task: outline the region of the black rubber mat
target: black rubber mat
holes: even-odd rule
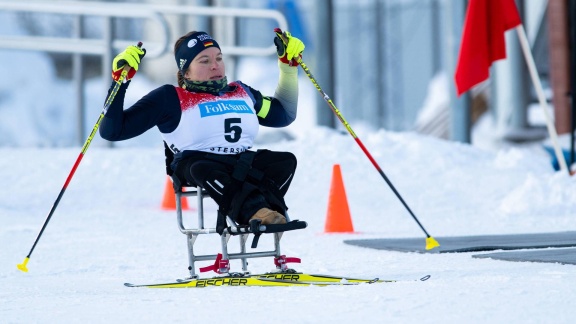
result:
[[[522,234],[489,235],[473,236],[435,237],[440,246],[430,250],[426,250],[425,238],[373,239],[344,240],[344,243],[357,246],[382,250],[398,251],[403,252],[438,253],[471,252],[501,250],[535,249],[555,247],[576,247],[576,232],[571,231],[569,232]]]
[[[563,248],[561,249],[543,249],[524,251],[525,250],[520,251],[500,252],[473,255],[474,258],[489,258],[499,260],[525,262],[532,262],[555,263],[576,265],[576,248]]]

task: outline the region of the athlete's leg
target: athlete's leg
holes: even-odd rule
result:
[[[292,181],[297,165],[297,160],[293,153],[287,152],[279,152],[267,150],[259,150],[252,165],[256,169],[263,171],[266,177],[274,182],[283,196],[285,195]]]

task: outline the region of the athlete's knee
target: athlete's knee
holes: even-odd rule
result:
[[[297,160],[296,156],[292,153],[288,152],[284,152],[286,153],[286,157],[285,159],[287,164],[289,165],[290,169],[294,171],[296,169],[297,165]]]

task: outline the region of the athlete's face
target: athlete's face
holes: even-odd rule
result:
[[[225,74],[225,67],[221,52],[217,47],[211,47],[202,51],[194,58],[184,76],[187,79],[193,81],[205,81],[218,80],[224,78]]]

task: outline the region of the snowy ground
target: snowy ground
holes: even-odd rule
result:
[[[25,274],[16,269],[28,252],[79,152],[78,148],[48,149],[20,149],[0,148],[0,176],[3,184],[0,201],[0,323],[155,323],[225,321],[244,323],[267,323],[278,321],[301,323],[417,322],[478,323],[572,323],[576,313],[576,274],[574,266],[554,264],[510,262],[472,258],[470,253],[448,254],[424,254],[391,252],[360,248],[344,244],[345,239],[405,237],[421,237],[424,245],[423,234],[349,135],[321,128],[310,128],[298,140],[267,144],[268,149],[293,151],[299,159],[298,171],[287,198],[292,216],[309,222],[308,229],[284,234],[282,241],[283,253],[303,259],[296,268],[305,272],[409,280],[392,284],[345,287],[210,288],[204,289],[162,290],[125,288],[123,282],[149,282],[173,280],[188,275],[185,238],[177,229],[174,212],[160,209],[165,181],[162,147],[109,149],[97,146],[89,150],[33,254]],[[528,233],[575,230],[576,179],[552,171],[549,156],[539,149],[509,149],[493,153],[469,146],[406,133],[380,132],[364,133],[356,131],[425,227],[435,237],[472,234]],[[356,234],[325,234],[324,229],[332,167],[336,163],[341,165]],[[254,259],[249,267],[255,272],[272,270],[272,259]],[[198,249],[209,251],[218,241],[206,237],[197,241]],[[433,275],[427,282],[409,281],[427,274]],[[215,210],[214,205],[207,204],[208,213]]]

